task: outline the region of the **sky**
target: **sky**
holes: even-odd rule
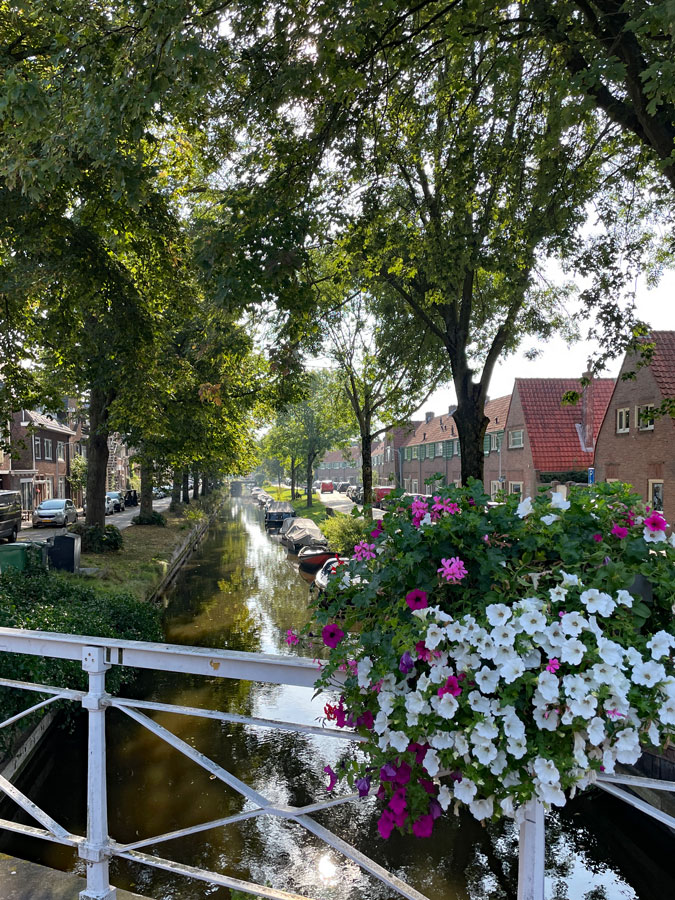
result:
[[[568,347],[562,339],[552,339],[547,342],[538,342],[525,338],[519,352],[499,361],[495,368],[488,393],[491,399],[512,393],[515,378],[559,378],[580,377],[586,369],[587,359],[597,347],[596,343],[583,340]],[[649,289],[644,285],[638,285],[636,295],[637,315],[656,330],[675,330],[675,270],[665,273],[657,287]],[[449,406],[457,402],[452,384],[436,391],[418,411],[415,417],[420,418],[429,410],[438,415],[446,412]],[[616,378],[623,360],[619,358],[602,374]],[[528,360],[523,353],[533,347],[539,348],[543,351],[536,360]],[[583,322],[584,334],[589,327]]]

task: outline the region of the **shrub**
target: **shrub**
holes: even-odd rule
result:
[[[446,488],[433,498],[400,498],[369,538],[355,547],[354,557],[314,606],[315,623],[308,626],[332,652],[318,683],[330,689],[336,675],[343,685],[339,705],[326,707],[326,716],[340,726],[354,726],[366,739],[346,773],[363,796],[378,779],[377,797],[385,803],[378,828],[385,839],[395,828],[425,838],[442,812],[465,804],[479,821],[506,815],[521,821],[528,800],[562,807],[571,795],[592,785],[601,771],[613,773],[617,764],[635,764],[644,745],[661,750],[675,735],[675,668],[674,664],[675,536],[666,537],[667,524],[660,513],[647,510],[625,484],[606,484],[570,490],[569,500],[556,493],[490,507],[480,483],[474,481],[466,489]]]
[[[123,536],[117,527],[109,524],[104,527],[98,525],[88,526],[82,523],[75,523],[69,527],[69,532],[81,535],[81,548],[82,552],[102,553],[119,551],[123,545]]]
[[[337,513],[333,516],[327,517],[321,524],[321,529],[328,541],[329,546],[340,555],[352,555],[354,546],[365,538],[376,524],[361,518]]]
[[[128,592],[113,592],[105,595],[37,566],[30,565],[24,572],[9,571],[0,575],[0,626],[43,631],[149,641],[161,641],[160,612],[156,607],[140,601]],[[0,653],[0,676],[32,682],[87,689],[87,678],[78,662],[18,654]],[[19,690],[5,689],[0,693],[0,720],[4,720],[27,706],[26,699]],[[107,674],[106,685],[113,693],[134,676],[133,670],[114,665]],[[16,724],[12,735],[4,728],[0,734],[0,749],[7,749],[15,733],[27,724],[27,719]],[[59,703],[71,719],[79,707],[75,703]]]
[[[132,518],[132,523],[135,525],[146,525],[164,527],[167,525],[166,519],[161,513],[154,511],[148,516],[142,516],[139,514]]]

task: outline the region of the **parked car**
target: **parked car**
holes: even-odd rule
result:
[[[130,490],[125,491],[124,501],[126,506],[138,506],[138,495],[136,490]]]
[[[114,508],[114,512],[121,512],[125,510],[125,503],[124,498],[119,491],[108,491],[105,495],[113,500]]]
[[[337,491],[341,493],[346,493],[351,483],[347,482],[340,482],[337,486]]]
[[[363,492],[362,486],[350,484],[346,491],[347,497],[355,502],[358,495],[359,491]]]
[[[332,481],[322,481],[320,488],[321,493],[332,493],[334,490],[334,486]]]
[[[386,498],[397,489],[392,485],[387,486],[381,485],[373,488],[373,506],[380,508],[385,508],[386,504]]]
[[[32,522],[34,529],[43,526],[64,526],[71,523],[77,522],[78,516],[77,510],[71,499],[55,498],[42,501],[38,507],[33,511],[32,518]]]
[[[0,537],[5,538],[11,543],[16,540],[18,534],[21,528],[21,517],[22,513],[21,498],[20,492],[16,491],[0,491]]]

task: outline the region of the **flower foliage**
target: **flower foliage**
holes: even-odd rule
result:
[[[650,513],[625,485],[607,484],[573,490],[567,500],[557,493],[492,505],[477,481],[465,489],[447,488],[431,500],[401,498],[386,516],[366,555],[361,544],[351,562],[333,578],[313,614],[331,652],[318,684],[341,687],[339,725],[353,727],[367,738],[364,757],[351,761],[347,777],[362,793],[372,781],[383,804],[378,830],[385,839],[395,828],[422,837],[431,834],[434,821],[452,805],[466,804],[476,818],[520,817],[524,802],[534,797],[560,807],[573,792],[592,785],[601,771],[612,773],[617,763],[636,763],[643,746],[662,748],[675,733],[674,621],[675,583],[675,538],[667,538],[667,525],[660,513]]]

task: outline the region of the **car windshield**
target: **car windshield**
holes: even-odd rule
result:
[[[113,499],[117,499],[119,496],[119,492],[107,492],[106,496]]]
[[[61,499],[55,499],[43,501],[39,506],[43,509],[57,509],[65,507],[65,500]]]

